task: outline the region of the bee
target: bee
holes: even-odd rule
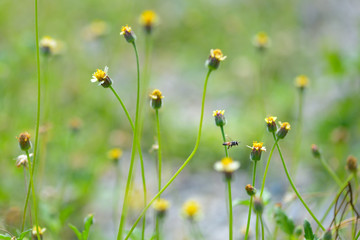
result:
[[[225,142],[221,145],[226,146],[228,147],[228,149],[234,146],[238,146],[239,142],[237,141],[231,141],[229,142]]]

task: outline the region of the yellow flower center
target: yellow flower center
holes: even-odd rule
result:
[[[97,69],[97,70],[94,74],[95,78],[99,80],[97,81],[102,81],[106,76],[106,74],[103,70]]]
[[[193,200],[190,200],[185,203],[183,208],[184,212],[187,216],[191,217],[195,216],[199,211],[200,207],[199,203]]]
[[[267,118],[265,118],[265,120],[267,124],[271,124],[274,123],[277,118],[277,117],[270,116]]]
[[[287,130],[290,130],[291,128],[290,124],[287,122],[283,122],[285,123],[281,123],[281,128],[283,128]]]
[[[300,75],[296,77],[295,81],[295,85],[298,87],[303,88],[308,86],[309,82],[309,80],[307,76],[303,75]]]
[[[159,89],[155,89],[149,96],[153,99],[155,100],[164,98],[164,97]]]
[[[117,159],[121,157],[122,155],[122,150],[118,148],[113,148],[115,149],[110,150],[108,154],[109,158],[112,159]]]
[[[217,116],[222,115],[223,117],[225,110],[215,110],[217,111],[213,111],[213,115],[214,117]]]
[[[261,32],[256,35],[256,40],[259,45],[262,46],[266,45],[268,43],[269,39],[267,34],[263,32]]]
[[[155,210],[160,211],[165,211],[169,208],[170,204],[167,200],[163,199],[159,199],[155,201],[154,206],[153,206]]]
[[[150,10],[148,10],[144,11],[141,15],[140,20],[143,25],[152,25],[155,21],[157,17],[157,16],[155,12]]]
[[[127,32],[129,32],[130,34],[131,30],[131,26],[130,28],[127,24],[125,27],[124,25],[121,29],[121,33],[124,34]]]
[[[227,166],[231,164],[232,162],[233,164],[233,160],[229,157],[224,157],[221,161],[221,162],[223,166]]]
[[[216,50],[211,50],[211,57],[212,57],[220,61],[222,61],[227,57],[225,56],[224,56],[220,49],[214,49]]]
[[[263,145],[263,143],[261,142],[254,141],[253,144],[253,148],[255,148],[257,150],[261,150],[261,149]]]

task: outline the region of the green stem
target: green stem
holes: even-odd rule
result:
[[[355,184],[355,188],[353,192],[354,192],[354,204],[355,206],[357,202],[357,198],[358,182],[357,171],[355,171],[353,172]],[[356,232],[356,228],[357,220],[358,220],[356,217],[354,222],[353,220],[352,228],[353,234],[353,238],[355,238]],[[352,216],[354,219],[355,215],[355,213],[353,210],[352,212]]]
[[[135,222],[128,233],[125,239],[125,240],[128,239],[138,223],[147,210],[152,204],[167,188],[176,178],[182,171],[194,156],[199,146],[203,121],[204,110],[205,100],[207,85],[210,74],[212,70],[209,70],[206,76],[204,86],[202,100],[201,111],[199,129],[195,146],[193,150],[187,159],[183,164],[177,171],[164,186],[150,201],[140,214],[140,215]]]
[[[265,234],[264,229],[264,225],[262,217],[262,215],[259,216],[260,220],[262,233],[262,240],[264,240],[264,236]]]
[[[36,197],[35,193],[34,180],[32,170],[33,170],[32,167],[30,156],[28,151],[25,151],[27,156],[29,169],[30,177],[30,183],[32,191],[33,204],[34,210],[35,219],[35,223],[37,238],[39,240],[41,240],[39,230],[38,220],[37,211]]]
[[[275,140],[275,142],[272,147],[268,158],[267,163],[264,174],[262,181],[262,185],[260,194],[260,198],[261,198],[264,190],[265,184],[266,179],[268,170],[269,168],[271,158],[275,148],[276,144],[278,140]],[[275,134],[274,132],[272,133],[274,138],[275,138]]]
[[[161,146],[161,142],[160,125],[158,109],[155,110],[156,120],[157,135],[158,145],[158,191],[162,190],[161,189],[161,176],[162,176],[161,172],[162,168],[162,163]],[[160,196],[159,197],[160,199]]]
[[[256,215],[256,225],[255,229],[256,233],[256,240],[260,239],[259,238],[259,216],[257,212]]]
[[[220,126],[221,131],[223,140],[223,142],[226,142],[225,134],[224,131],[223,126]],[[225,152],[226,157],[228,157],[228,151],[227,146],[224,146]]]
[[[140,145],[138,143],[138,127],[139,113],[140,91],[140,78],[139,59],[137,50],[135,42],[133,42],[133,46],[135,53],[136,57],[137,71],[137,95],[136,106],[135,123],[133,140],[132,147],[131,157],[128,176],[126,185],[124,198],[122,210],[119,227],[117,238],[117,240],[123,239],[122,238],[124,227],[127,214],[128,196],[129,195],[130,187],[132,179],[134,165],[134,161],[136,153],[136,145]]]
[[[297,196],[307,210],[308,212],[312,217],[318,224],[321,228],[321,229],[325,231],[325,229],[321,223],[315,216],[303,199],[299,193],[292,180],[288,171],[285,161],[284,161],[280,147],[276,139],[273,140],[275,140],[278,151],[286,174],[290,184]]]
[[[227,179],[228,196],[229,204],[229,240],[232,240],[233,238],[233,218],[232,201],[231,184],[231,178]]]
[[[248,238],[250,223],[251,219],[251,215],[252,211],[251,213],[253,202],[253,196],[250,197],[250,202],[248,216],[247,225],[246,229],[245,238],[243,239],[247,240]],[[252,184],[253,188],[255,186],[256,172],[257,161],[254,161],[253,170],[253,175]]]
[[[325,161],[322,156],[320,156],[320,160],[323,166],[328,172],[333,179],[338,185],[338,186],[342,186],[342,182],[341,181],[335,173]]]
[[[295,143],[294,156],[293,172],[295,173],[297,168],[300,156],[300,152],[302,140],[302,131],[303,123],[302,125],[303,119],[303,109],[304,93],[304,89],[301,89],[299,95],[299,104],[297,120],[298,127],[297,127]]]

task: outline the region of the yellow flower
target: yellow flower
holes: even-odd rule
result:
[[[219,116],[223,116],[225,111],[226,110],[215,110],[214,112],[213,110],[213,115],[214,117]]]
[[[305,75],[300,75],[296,77],[295,80],[295,86],[301,89],[303,89],[308,86],[309,82],[309,80],[307,76]]]
[[[287,130],[290,130],[291,128],[290,124],[287,122],[282,122],[284,123],[280,122],[279,123],[282,129],[283,128]]]
[[[58,53],[59,47],[57,41],[49,36],[46,36],[41,39],[39,44],[40,46],[41,51],[46,55],[52,55]]]
[[[263,147],[263,142],[261,142],[253,141],[253,146],[251,147],[252,146],[247,146],[250,148],[257,151],[266,151],[266,149],[267,148]]]
[[[161,198],[156,200],[155,201],[153,205],[153,207],[158,213],[159,214],[163,214],[167,211],[170,206],[170,205],[169,201],[168,201],[164,199]]]
[[[120,35],[123,35],[127,42],[132,43],[134,42],[136,38],[135,35],[132,30],[127,24],[125,27],[124,25],[121,29]]]
[[[267,125],[267,130],[270,132],[276,132],[277,128],[276,122],[275,122],[277,118],[277,117],[270,116],[266,118],[265,117],[265,121]]]
[[[154,110],[155,109],[159,109],[162,105],[162,100],[164,97],[159,89],[154,89],[156,90],[152,90],[154,91],[149,95],[151,99],[151,102],[150,103]]]
[[[261,50],[266,48],[270,46],[270,40],[268,36],[265,32],[260,32],[256,34],[253,41],[254,46],[255,46],[260,49],[261,49]]]
[[[32,234],[33,238],[37,236],[37,231],[39,234],[41,238],[42,236],[46,230],[46,228],[40,228],[40,227],[39,225],[37,230],[35,225],[32,230]]]
[[[122,150],[119,148],[115,148],[111,149],[108,153],[108,155],[109,159],[114,160],[118,160],[123,154]]]
[[[93,20],[89,25],[84,28],[83,33],[85,37],[87,40],[91,40],[102,37],[102,36],[106,35],[109,31],[109,27],[107,23],[105,21],[101,20]]]
[[[97,69],[97,71],[93,73],[92,77],[91,82],[99,82],[99,85],[103,86],[105,88],[110,87],[112,83],[112,81],[108,75],[108,68],[106,65],[104,69],[105,70]]]
[[[207,60],[205,65],[211,70],[216,70],[219,66],[220,62],[226,59],[226,56],[224,56],[220,49],[211,49],[209,58]]]
[[[124,25],[121,29],[120,35],[123,35],[127,33],[131,33],[132,29],[131,31],[131,26],[130,28],[127,24],[125,27]]]
[[[146,27],[150,27],[156,22],[158,18],[156,13],[154,11],[150,10],[144,10],[140,16],[140,23]]]
[[[288,122],[284,122],[284,123],[279,122],[280,126],[280,127],[277,132],[276,134],[279,139],[282,139],[286,136],[288,132],[291,128],[289,123]]]
[[[270,116],[266,118],[265,117],[265,121],[267,124],[271,124],[275,123],[275,122],[277,118],[278,117]]]
[[[217,171],[227,173],[232,173],[237,170],[240,166],[240,163],[236,161],[234,161],[229,157],[224,157],[222,160],[215,163],[214,168]]]
[[[200,205],[197,201],[193,200],[187,200],[183,205],[182,209],[184,216],[190,219],[194,219],[199,214],[200,210]]]
[[[211,49],[210,53],[210,57],[217,59],[218,61],[222,61],[226,59],[227,57],[223,55],[223,54],[220,49]]]

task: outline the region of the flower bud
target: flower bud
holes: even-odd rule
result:
[[[261,155],[263,151],[266,151],[266,148],[262,146],[264,145],[262,144],[264,143],[255,141],[254,140],[252,148],[251,146],[247,146],[252,149],[251,153],[250,154],[250,160],[257,161],[259,161],[261,159]]]
[[[272,133],[277,131],[277,126],[275,120],[276,122],[277,117],[270,116],[266,118],[265,119],[266,124],[267,128],[267,131]]]
[[[323,235],[322,240],[332,240],[332,234],[331,229],[328,229]]]
[[[213,115],[215,118],[215,122],[216,126],[222,127],[223,126],[226,124],[226,120],[224,116],[224,114],[225,110],[215,110],[217,111],[213,111]]]
[[[226,59],[226,56],[223,55],[220,49],[211,49],[209,58],[208,59],[206,62],[206,67],[207,65],[210,70],[216,70],[219,66],[220,62]]]
[[[162,100],[164,97],[161,92],[160,90],[156,89],[154,89],[152,93],[149,95],[151,100],[150,103],[151,107],[156,110],[157,109],[161,108],[162,104]]]
[[[154,25],[157,21],[157,14],[153,11],[149,10],[145,10],[141,15],[140,18],[140,22],[144,29],[147,34],[151,34]]]
[[[248,195],[250,196],[254,196],[256,193],[256,188],[254,187],[250,184],[249,184],[245,186],[245,189]]]
[[[254,200],[254,211],[256,214],[260,214],[261,215],[263,213],[264,207],[263,203],[261,198],[255,197]]]
[[[311,148],[313,156],[316,158],[320,158],[321,156],[318,146],[316,144],[312,144]]]
[[[126,41],[130,43],[134,43],[136,39],[136,37],[134,33],[128,25],[124,26],[121,29],[120,35],[123,35]]]
[[[280,126],[280,127],[277,131],[276,136],[277,134],[278,139],[282,139],[286,136],[288,132],[291,128],[289,123],[288,122],[284,122],[284,123],[279,122]]]
[[[309,84],[309,80],[307,76],[303,75],[300,75],[295,78],[295,86],[301,90],[301,91],[305,89],[308,85]]]
[[[18,138],[20,149],[24,151],[28,151],[31,147],[30,134],[26,132],[22,133],[21,133]]]
[[[99,85],[104,86],[102,87],[107,88],[111,86],[112,85],[112,81],[108,75],[108,68],[109,67],[105,66],[104,71],[100,69],[97,69],[97,71],[93,73],[92,77],[91,82],[99,82]]]
[[[357,158],[351,155],[349,157],[348,155],[347,162],[347,169],[351,172],[355,172],[356,174],[357,168]]]

